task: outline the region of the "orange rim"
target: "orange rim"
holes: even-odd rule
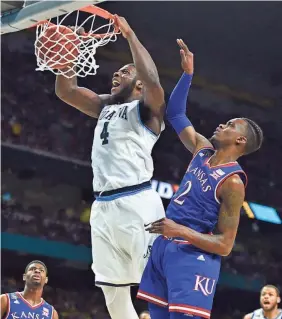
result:
[[[115,19],[114,15],[105,10],[94,5],[90,5],[90,6],[85,7],[78,10],[76,11],[81,11],[89,13],[93,15],[96,15],[101,17],[107,20],[115,20]],[[89,32],[88,33],[86,32],[81,35],[86,36],[97,38],[102,38],[108,36],[112,36],[113,34],[117,34],[119,33],[119,29],[116,25],[113,32],[101,34],[97,34]],[[51,26],[56,26],[56,24],[52,23],[51,22],[47,20],[44,20],[37,23],[30,27],[30,28],[47,23]]]

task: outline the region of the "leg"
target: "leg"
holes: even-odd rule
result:
[[[153,303],[161,307],[168,307],[167,287],[166,280],[163,273],[162,261],[162,257],[168,241],[164,240],[160,235],[154,242],[150,256],[148,262],[144,271],[137,296],[137,298],[142,299],[149,302],[149,303]]]
[[[161,307],[155,304],[149,303],[149,310],[151,319],[169,319],[170,317],[170,315],[167,307]],[[185,319],[187,319],[186,317]]]
[[[105,298],[107,307],[109,312],[112,319],[138,319],[138,316],[133,306],[132,299],[131,301],[130,286],[122,287],[103,286],[100,288],[102,288]]]

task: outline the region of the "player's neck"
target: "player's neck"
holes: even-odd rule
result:
[[[236,154],[236,156],[229,151],[228,150],[220,149],[221,150],[216,150],[216,151],[211,157],[209,161],[209,165],[211,166],[215,166],[225,164],[236,161],[238,157]]]
[[[279,312],[279,309],[277,308],[270,311],[267,311],[263,310],[264,317],[268,319],[274,319],[278,316]]]
[[[40,303],[41,301],[42,296],[43,292],[43,288],[39,287],[38,288],[30,287],[25,286],[24,290],[22,293],[23,298],[27,300],[30,304],[35,305]]]
[[[138,93],[138,95],[133,93],[131,96],[126,99],[125,98],[125,103],[129,103],[135,100],[140,100],[140,96]]]

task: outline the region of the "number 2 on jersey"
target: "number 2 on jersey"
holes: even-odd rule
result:
[[[109,135],[108,128],[109,122],[105,122],[101,133],[100,136],[100,137],[103,141],[102,140],[102,145],[105,145],[109,143],[109,139],[108,141]]]
[[[184,196],[190,191],[192,186],[192,182],[191,181],[187,181],[185,185],[186,188],[185,189],[178,197],[174,199],[174,203],[175,202],[180,205],[184,205],[183,204],[185,200],[186,199],[181,200],[182,197],[183,199],[183,195]]]

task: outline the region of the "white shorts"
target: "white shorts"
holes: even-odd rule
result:
[[[142,276],[143,271],[148,260],[152,244],[155,239],[158,235],[147,233],[143,226],[166,216],[160,196],[152,189],[148,189],[135,194],[122,197],[108,201],[95,201],[92,206],[90,219],[92,246],[92,255],[93,259],[92,268],[95,274],[95,282],[97,286],[106,285],[120,286],[135,285],[139,284]]]

